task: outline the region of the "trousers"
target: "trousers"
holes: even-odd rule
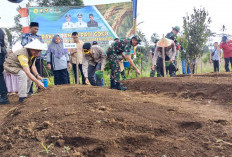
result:
[[[5,59],[5,54],[4,53],[0,53],[0,95],[7,95],[8,91],[7,93],[7,88],[5,82],[3,73],[4,69],[4,66],[3,66]]]
[[[27,93],[29,92],[32,82],[32,80],[27,77],[26,73],[22,70],[20,70],[17,75],[18,77],[18,82],[19,88],[18,93],[19,97],[27,97]]]

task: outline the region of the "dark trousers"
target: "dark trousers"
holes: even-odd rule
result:
[[[35,64],[37,71],[40,75],[41,76],[43,76],[43,59],[41,59],[41,65],[40,63],[40,59],[36,59]],[[29,94],[32,94],[33,92],[33,82],[32,82],[29,92]]]
[[[225,68],[226,72],[230,72],[229,65],[229,61],[231,64],[231,68],[232,66],[232,57],[228,58],[225,58]]]
[[[55,85],[68,84],[69,80],[68,82],[68,73],[67,69],[64,69],[60,70],[53,70],[54,79],[54,83]]]
[[[82,78],[82,84],[85,84],[85,79],[82,68],[82,64],[78,64],[78,67],[80,71]],[[77,85],[77,75],[76,68],[77,70],[76,64],[72,64],[72,66],[75,78],[75,82]],[[80,82],[79,83],[80,85]]]
[[[43,77],[43,59],[41,59],[41,65],[40,63],[40,59],[36,59],[35,65],[37,70],[41,77],[42,75]]]
[[[159,71],[161,76],[164,76],[163,65],[163,59],[162,58],[158,58],[157,63],[157,71]],[[176,68],[174,64],[172,63],[170,63],[170,65],[166,67],[166,71],[168,71],[170,76],[175,76],[176,70]]]
[[[99,70],[101,70],[101,63],[97,63],[95,66],[89,65],[88,68],[88,77],[89,81],[92,86],[102,86],[102,82],[101,79],[97,78],[96,77],[96,81],[94,77],[96,71]]]
[[[214,72],[219,72],[219,61],[217,60],[213,60]]]
[[[4,69],[3,64],[5,60],[5,54],[4,53],[0,53],[0,95],[7,95],[8,92],[6,86],[3,73]]]

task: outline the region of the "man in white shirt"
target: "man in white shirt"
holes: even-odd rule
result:
[[[67,14],[65,16],[67,22],[63,23],[62,28],[63,29],[75,28],[74,27],[74,23],[69,21],[71,20],[71,15]]]
[[[87,27],[87,23],[81,20],[83,20],[83,15],[82,14],[78,14],[77,16],[78,18],[78,22],[75,23],[76,27]]]

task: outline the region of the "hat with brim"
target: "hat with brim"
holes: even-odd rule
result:
[[[47,50],[48,48],[47,49],[47,44],[41,42],[37,39],[34,39],[34,40],[23,47],[30,49],[41,50],[42,51],[43,50]]]
[[[167,47],[172,46],[170,45],[174,42],[172,40],[165,38],[163,38],[157,42],[157,47]]]
[[[174,27],[171,28],[175,30],[178,32],[180,31],[180,27],[178,26],[176,26]]]

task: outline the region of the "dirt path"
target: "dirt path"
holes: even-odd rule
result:
[[[3,123],[0,130],[0,156],[2,157],[23,155],[32,157],[47,156],[69,156],[98,157],[161,157],[163,154],[167,157],[203,157],[226,156],[230,157],[232,154],[232,106],[228,103],[228,99],[222,96],[231,86],[223,86],[224,93],[220,94],[216,93],[214,99],[209,99],[208,93],[197,96],[191,96],[198,91],[207,91],[205,86],[199,86],[194,84],[194,80],[189,82],[195,88],[199,88],[189,92],[187,97],[177,93],[187,80],[181,78],[173,79],[180,83],[176,85],[178,91],[174,91],[172,85],[173,81],[155,79],[146,78],[140,79],[130,80],[124,83],[132,90],[123,92],[101,88],[82,86],[60,86],[52,87],[47,90],[37,94],[30,98],[23,104],[12,109],[13,106],[0,106],[0,119]],[[43,150],[41,143],[47,145],[54,144],[48,153],[40,152]],[[165,91],[158,88],[157,84],[162,85],[161,82],[169,82],[169,86],[165,86]],[[203,80],[197,79],[198,83],[206,83],[210,84],[210,80]],[[3,120],[2,116],[7,113],[7,118]],[[214,77],[213,79],[211,83],[215,83]],[[157,86],[154,94],[154,86]],[[11,107],[11,112],[7,112]]]

